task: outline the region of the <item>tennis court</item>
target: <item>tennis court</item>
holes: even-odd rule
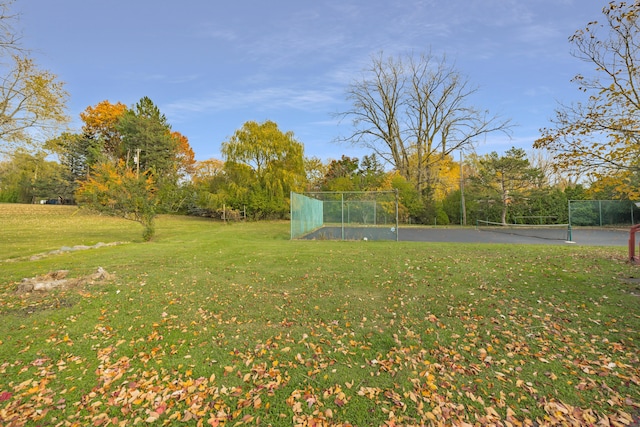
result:
[[[571,242],[567,242],[566,237],[560,237],[556,231],[552,236],[542,229],[538,236],[517,234],[519,230],[512,232],[505,230],[480,230],[473,227],[460,228],[450,227],[417,227],[413,226],[405,227],[400,226],[397,232],[397,240],[402,241],[427,242],[476,243],[496,243],[527,244],[562,245],[607,246],[628,246],[629,229],[609,229],[593,227],[574,227],[571,231]],[[303,239],[328,240],[396,240],[396,229],[387,227],[323,227],[305,236]]]
[[[505,243],[528,244],[564,245],[571,244],[590,246],[628,246],[629,231],[622,229],[576,228],[571,229],[572,243],[569,243],[565,240],[531,236],[483,230],[477,230],[473,228],[400,228],[397,240],[406,241],[443,242],[474,243]]]

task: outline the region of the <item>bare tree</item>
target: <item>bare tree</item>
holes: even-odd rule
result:
[[[347,97],[352,103],[351,109],[338,115],[352,120],[353,133],[339,140],[368,148],[396,168],[403,177],[414,184],[420,193],[429,188],[432,177],[431,169],[455,150],[471,149],[481,136],[494,132],[508,133],[510,127],[509,122],[470,105],[470,98],[477,90],[443,58],[438,59],[429,54],[416,57],[385,58],[382,53],[372,59],[372,64],[362,79],[351,84],[347,91]]]
[[[576,185],[585,177],[578,171],[561,170],[555,167],[554,159],[551,153],[547,150],[533,149],[526,153],[529,160],[531,165],[531,166],[540,170],[544,179],[539,184],[554,187],[558,187],[562,189]]]

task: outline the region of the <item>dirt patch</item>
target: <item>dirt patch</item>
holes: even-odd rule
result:
[[[640,278],[632,277],[628,278],[622,278],[621,280],[624,284],[629,285],[627,290],[626,291],[631,295],[636,297],[640,297]]]
[[[130,242],[114,242],[106,243],[100,242],[90,246],[84,245],[68,246],[64,246],[59,249],[43,253],[27,256],[2,260],[0,260],[0,263],[5,263],[23,261],[27,260],[30,261],[36,261],[44,258],[49,256],[58,255],[71,252],[87,250],[113,246],[129,243]]]
[[[63,290],[87,284],[94,284],[100,282],[112,280],[115,276],[110,274],[100,266],[95,273],[87,276],[76,278],[67,278],[68,270],[60,270],[48,273],[44,275],[31,278],[25,278],[19,284],[16,292],[20,294],[35,292],[49,292],[55,290]]]

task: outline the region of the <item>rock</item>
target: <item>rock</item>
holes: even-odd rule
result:
[[[91,283],[111,280],[115,277],[100,266],[95,273],[89,276],[69,279],[67,277],[69,270],[60,270],[48,273],[45,275],[32,278],[28,278],[22,279],[17,289],[17,293],[40,292],[48,292],[57,289],[66,289],[89,282]]]

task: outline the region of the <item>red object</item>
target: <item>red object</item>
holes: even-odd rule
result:
[[[630,228],[629,245],[629,261],[633,263],[640,262],[640,256],[636,256],[635,253],[635,233],[639,231],[640,231],[640,224],[634,226]]]

